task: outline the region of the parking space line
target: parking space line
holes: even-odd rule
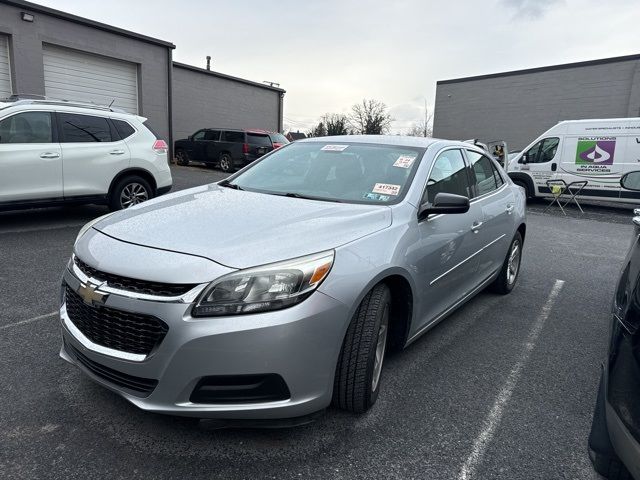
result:
[[[17,326],[34,322],[40,320],[52,317],[58,314],[58,310],[50,313],[42,315],[37,316],[32,318],[16,322],[11,324],[0,326],[0,330],[2,330]]]
[[[547,300],[527,337],[522,354],[512,369],[505,384],[499,393],[483,425],[483,429],[476,439],[471,452],[462,466],[457,478],[461,480],[467,480],[473,477],[476,469],[491,442],[502,417],[505,407],[510,399],[524,367],[528,360],[534,348],[546,321],[557,298],[565,282],[561,280],[556,280]]]

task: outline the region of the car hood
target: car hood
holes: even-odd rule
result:
[[[391,226],[391,210],[388,206],[333,203],[285,197],[231,189],[212,184],[171,194],[114,214],[95,224],[93,228],[118,240],[154,248],[200,256],[232,268],[244,268],[284,260],[331,249]]]

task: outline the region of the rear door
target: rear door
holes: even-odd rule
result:
[[[511,241],[509,235],[514,229],[513,213],[515,206],[515,196],[513,191],[509,189],[496,164],[486,156],[476,151],[467,150],[466,154],[472,166],[474,188],[474,197],[471,203],[478,206],[482,211],[482,224],[474,231],[481,249],[478,255],[478,281],[482,282],[502,267],[507,249]]]
[[[130,153],[128,147],[117,132],[115,127],[108,118],[95,115],[61,112],[57,114],[63,158],[63,180],[65,197],[103,195],[107,194],[111,183],[117,174],[128,167],[130,162]]]
[[[252,157],[258,158],[274,149],[272,141],[269,135],[265,133],[247,132],[246,136],[249,147],[249,155]]]
[[[210,163],[214,163],[218,161],[220,153],[219,148],[219,143],[221,132],[218,130],[207,129],[205,132],[204,139],[205,146],[204,147],[204,154],[205,162]]]
[[[235,160],[244,160],[243,153],[243,145],[245,141],[245,134],[241,131],[226,130],[221,132],[221,139],[219,143],[219,154],[226,153],[230,155]]]
[[[57,140],[54,118],[52,112],[33,111],[19,113],[0,119],[0,202],[22,201],[50,199],[60,199],[63,195],[63,176],[61,147]]]

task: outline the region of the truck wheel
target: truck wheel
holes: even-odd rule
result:
[[[177,150],[175,155],[176,157],[176,163],[181,166],[188,166],[190,161],[189,156],[187,152],[183,150]]]
[[[490,289],[496,293],[502,294],[506,294],[510,293],[516,284],[520,269],[522,254],[523,243],[521,234],[517,231],[511,243],[499,275],[493,283],[491,284]]]
[[[153,191],[147,181],[141,177],[137,176],[127,176],[118,182],[113,189],[109,198],[109,206],[112,211],[129,208],[152,198],[153,198]]]
[[[333,404],[339,408],[356,413],[362,413],[366,411],[375,403],[379,392],[382,367],[385,353],[389,327],[389,315],[391,300],[391,295],[387,286],[383,284],[378,284],[365,296],[353,317],[347,331],[339,357],[334,381]]]
[[[234,170],[233,164],[233,160],[230,154],[226,153],[222,153],[219,158],[219,166],[222,171],[228,173],[232,173]]]

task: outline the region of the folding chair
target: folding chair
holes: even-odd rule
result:
[[[552,200],[543,211],[544,214],[555,202],[559,206],[563,214],[566,216],[564,208],[571,202],[575,203],[581,212],[584,213],[578,200],[578,196],[588,183],[586,180],[572,182],[568,184],[563,179],[555,179],[551,180],[547,180],[546,183],[552,195]],[[566,201],[562,202],[566,197]]]

